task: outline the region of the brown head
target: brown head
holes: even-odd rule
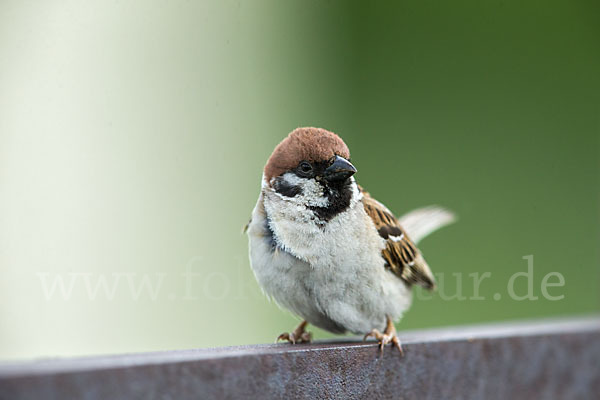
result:
[[[345,210],[350,206],[353,195],[357,190],[356,184],[351,177],[356,171],[355,167],[349,162],[349,151],[342,139],[335,134],[326,130],[317,128],[298,128],[292,132],[275,148],[264,169],[267,186],[279,195],[278,199],[306,208],[307,212],[312,212],[319,220],[329,220]]]
[[[315,163],[334,162],[337,155],[347,161],[350,157],[349,149],[340,137],[334,133],[321,128],[305,127],[295,129],[281,142],[277,145],[270,157],[264,169],[266,181],[270,182],[272,178],[279,176],[286,172],[298,168],[301,162]]]

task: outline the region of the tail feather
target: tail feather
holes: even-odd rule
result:
[[[400,217],[399,221],[401,225],[407,232],[411,239],[416,243],[420,242],[424,238],[435,231],[456,221],[457,219],[456,215],[450,211],[441,207],[433,205],[414,210]]]

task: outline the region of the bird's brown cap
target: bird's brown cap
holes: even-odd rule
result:
[[[338,155],[346,159],[350,158],[349,149],[341,138],[334,133],[321,128],[307,127],[295,129],[283,140],[276,146],[267,163],[264,169],[264,174],[267,182],[285,172],[297,167],[301,161],[317,162],[328,160]]]

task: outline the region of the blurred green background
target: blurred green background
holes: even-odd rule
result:
[[[397,214],[428,204],[442,204],[458,213],[460,222],[425,239],[421,247],[434,271],[442,276],[441,289],[429,299],[417,299],[398,327],[402,329],[597,312],[599,308],[600,170],[600,4],[596,1],[405,1],[382,3],[331,1],[186,1],[40,2],[3,0],[0,4],[0,349],[1,359],[141,351],[269,342],[295,325],[297,319],[265,298],[256,284],[247,260],[247,238],[240,233],[257,199],[262,167],[276,143],[297,126],[320,126],[339,133],[350,147],[359,182]],[[513,274],[527,270],[527,255],[534,255],[534,294],[540,299],[517,301],[507,295],[507,283]],[[565,286],[549,288],[550,295],[565,297],[554,302],[542,298],[540,286],[544,275],[554,271],[564,275]],[[490,272],[475,301],[470,273]],[[517,279],[516,293],[526,293],[525,279]],[[52,285],[62,278],[67,295]],[[467,299],[449,298],[460,290]],[[315,329],[316,339],[331,336]]]

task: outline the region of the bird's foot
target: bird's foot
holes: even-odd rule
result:
[[[379,341],[380,348],[381,354],[383,354],[384,346],[389,343],[392,343],[392,346],[397,348],[402,356],[404,354],[401,346],[399,338],[397,336],[396,330],[394,325],[390,318],[388,317],[385,331],[382,334],[379,330],[375,329],[368,333],[364,336],[363,341],[369,337],[373,337]]]
[[[304,321],[298,325],[292,332],[286,332],[279,335],[276,340],[276,343],[282,340],[286,340],[292,344],[301,343],[310,343],[312,340],[312,335],[310,332],[304,331],[308,323],[307,321]]]

